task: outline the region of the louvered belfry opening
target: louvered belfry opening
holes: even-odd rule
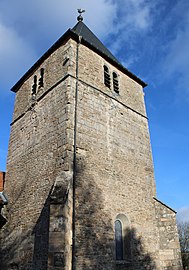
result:
[[[111,80],[108,67],[105,65],[104,66],[104,83],[109,89],[111,85]]]
[[[36,95],[37,89],[37,76],[35,75],[33,79],[32,91],[32,95]]]
[[[118,95],[119,93],[119,87],[118,76],[114,71],[113,74],[113,89]]]
[[[39,88],[42,88],[44,85],[44,68],[41,68],[40,70],[40,74],[39,83],[38,84]]]

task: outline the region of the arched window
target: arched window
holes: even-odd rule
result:
[[[123,241],[122,228],[122,224],[120,220],[116,220],[115,223],[115,237],[116,253],[116,259],[119,260],[123,260]]]
[[[104,66],[104,83],[109,89],[111,86],[111,81],[108,67],[105,65]]]
[[[126,260],[130,261],[131,257],[131,235],[130,224],[129,220],[126,215],[122,214],[118,214],[115,221],[115,246],[116,260]]]
[[[118,95],[119,93],[119,87],[118,76],[114,71],[113,74],[113,89]]]

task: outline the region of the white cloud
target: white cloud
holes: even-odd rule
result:
[[[166,41],[165,52],[165,58],[162,64],[163,68],[162,68],[164,75],[167,79],[174,78],[175,84],[175,89],[177,90],[176,94],[177,100],[181,99],[181,95],[184,99],[189,101],[189,78],[188,74],[189,66],[189,55],[188,51],[189,45],[189,31],[188,33],[189,25],[189,2],[182,1],[177,4],[172,12],[172,21],[174,17],[176,19],[172,23],[176,21],[178,25],[175,30],[173,34],[171,39]]]
[[[82,0],[71,0],[68,4],[61,0],[35,0],[28,2],[24,0],[10,1],[1,0],[0,5],[0,32],[2,41],[0,45],[0,56],[4,63],[0,68],[1,76],[5,84],[8,78],[10,83],[15,82],[22,73],[55,42],[56,39],[77,22],[77,8],[83,8],[87,11],[84,15],[84,21],[89,27],[101,40],[106,42],[106,44],[115,55],[121,55],[121,59],[127,66],[132,66],[140,61],[141,54],[145,52],[145,48],[141,48],[141,46],[148,46],[149,53],[148,58],[151,59],[154,54],[155,47],[154,36],[151,45],[144,42],[144,41],[151,32],[159,14],[157,10],[157,1],[153,0],[98,0],[94,1]],[[162,67],[163,72],[172,75],[178,71],[182,74],[178,85],[189,85],[189,81],[186,70],[188,70],[189,57],[187,51],[189,43],[189,35],[187,31],[189,24],[187,28],[180,30],[174,40],[169,43],[169,52],[163,64],[166,69]],[[139,43],[142,38],[143,42]]]
[[[169,47],[169,53],[166,58],[165,61],[165,69],[167,72],[167,76],[172,77],[170,76],[174,76],[177,83],[177,88],[179,91],[178,93],[179,95],[181,90],[183,94],[187,94],[189,100],[189,78],[188,74],[189,66],[189,55],[188,51],[189,45],[189,34],[188,30],[189,24],[188,24],[186,29],[179,31],[178,32],[176,38],[171,43]]]
[[[75,24],[77,15],[77,8],[83,8],[87,11],[84,15],[84,20],[89,27],[101,38],[105,39],[110,33],[118,33],[119,29],[123,32],[123,36],[119,35],[118,39],[123,37],[134,31],[138,31],[147,29],[151,23],[152,16],[149,14],[153,6],[152,3],[145,0],[130,0],[126,1],[122,0],[98,0],[94,1],[82,0],[72,0],[68,4],[61,0],[48,0],[50,1],[42,0],[35,0],[28,2],[24,0],[17,0],[8,2],[3,0],[0,4],[0,17],[4,25],[11,28],[25,39],[36,45],[46,40],[51,39],[53,40],[63,33],[67,28],[71,27]]]
[[[137,0],[130,0],[126,1],[120,0],[116,1],[117,15],[116,20],[114,20],[114,27],[112,32],[115,37],[113,42],[111,42],[109,47],[114,54],[118,54],[121,50],[126,52],[127,54],[123,60],[123,63],[135,63],[138,58],[140,51],[136,50],[139,44],[138,43],[140,39],[144,39],[148,32],[152,30],[154,20],[152,11],[155,9],[155,1]],[[133,54],[128,55],[128,50],[132,51],[134,49]]]
[[[85,20],[89,26],[93,30],[101,36],[107,35],[111,30],[113,21],[115,17],[114,9],[115,5],[111,0],[96,0],[95,2],[86,0],[73,0],[69,2],[69,4],[64,1],[60,0],[48,0],[50,1],[42,0],[35,0],[28,2],[24,0],[18,0],[13,4],[7,4],[4,6],[4,10],[1,15],[5,24],[13,27],[28,39],[32,42],[36,43],[40,40],[46,40],[49,38],[53,39],[64,33],[66,29],[72,27],[77,21],[76,19],[78,15],[77,10],[79,8],[83,8],[87,11],[84,15]]]
[[[184,207],[179,209],[177,213],[177,218],[178,222],[189,222],[189,205],[188,207]]]
[[[42,52],[38,49],[42,46],[44,51],[44,43],[46,43],[48,47],[57,38],[64,33],[66,29],[73,26],[76,22],[77,12],[77,8],[83,8],[87,11],[84,15],[84,21],[99,38],[105,40],[109,34],[119,34],[113,42],[116,48],[116,42],[120,43],[130,37],[137,32],[144,31],[152,25],[152,20],[151,11],[153,7],[152,1],[140,0],[116,0],[98,0],[94,1],[82,0],[72,0],[68,4],[61,0],[47,0],[35,0],[28,2],[24,0],[11,1],[9,2],[3,0],[0,4],[0,13],[1,23],[7,28],[11,29],[26,42],[31,44],[35,50]]]
[[[94,2],[86,0],[73,0],[69,2],[69,4],[61,0],[47,0],[34,0],[29,2],[24,0],[12,1],[8,2],[3,0],[0,3],[0,34],[1,38],[0,49],[0,57],[1,61],[0,72],[1,79],[0,80],[0,94],[2,93],[3,89],[11,87],[28,68],[62,35],[68,28],[73,27],[77,22],[76,18],[78,17],[77,8],[83,8],[87,11],[84,15],[84,22],[100,37],[106,37],[112,30],[113,21],[115,17],[114,6],[116,5],[110,0],[98,0]]]
[[[29,68],[28,64],[30,63],[33,58],[34,54],[32,50],[28,44],[20,37],[18,35],[13,29],[7,27],[0,23],[0,33],[1,39],[0,48],[0,52],[1,66],[0,64],[1,88],[0,90],[2,94],[5,90],[5,87],[7,87],[6,90],[8,90],[7,88],[11,87],[14,82],[14,80],[20,76],[21,76],[21,72],[25,68]]]
[[[126,12],[127,10],[126,25],[127,23],[130,28],[131,26],[133,31],[134,29],[138,31],[146,29],[150,26],[151,26],[152,22],[151,11],[153,7],[153,1],[149,2],[145,0],[128,0],[130,1],[126,1],[125,6]]]

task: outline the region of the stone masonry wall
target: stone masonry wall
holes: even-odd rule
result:
[[[159,236],[157,240],[159,241],[159,260],[161,268],[161,269],[172,270],[183,269],[181,259],[180,246],[178,237],[178,233],[176,223],[176,213],[171,209],[156,199],[154,201],[156,213],[156,216],[157,224],[159,232]]]
[[[145,111],[142,87],[106,62],[99,56],[94,53],[89,53],[88,49],[81,45],[79,49],[79,76],[77,122],[77,166],[76,189],[76,261],[77,269],[154,269],[158,256],[158,245],[154,240],[157,236],[157,231],[155,227],[155,219],[153,201],[155,190],[148,126]],[[115,258],[114,223],[116,217],[120,213],[126,214],[129,218],[131,225],[131,233],[133,234],[132,247],[133,260],[129,265],[126,261],[124,265],[116,265]],[[115,71],[119,74],[120,94],[118,95],[103,85],[103,68],[104,64],[108,64],[110,71]]]
[[[159,242],[154,239],[158,238],[159,233],[156,221],[154,204],[155,188],[148,125],[145,110],[142,87],[106,62],[99,56],[80,45],[79,50],[79,75],[77,121],[77,166],[76,189],[76,268],[81,269],[166,269],[161,262],[159,255]],[[121,213],[126,214],[130,221],[130,233],[132,237],[131,246],[132,260],[120,263],[115,261],[114,223],[116,216]],[[120,91],[118,95],[103,85],[103,64],[108,66],[110,71],[115,71],[119,76]],[[179,256],[174,258],[175,269],[180,269]],[[171,219],[172,226],[176,226],[175,220]],[[179,246],[178,241],[174,241]]]
[[[73,47],[70,40],[64,45],[63,45],[57,50],[50,55],[38,68],[23,84],[19,90],[16,95],[15,102],[15,106],[14,110],[13,121],[26,112],[31,105],[32,101],[31,93],[32,91],[32,86],[34,82],[34,76],[37,75],[37,85],[40,77],[40,69],[44,67],[44,87],[37,90],[38,94],[38,98],[44,94],[45,92],[54,87],[54,85],[60,82],[68,73],[72,74],[75,69],[74,63],[75,59]]]
[[[75,214],[75,246],[74,261],[77,270],[123,269],[134,270],[152,269],[164,270],[164,264],[159,260],[160,256],[159,249],[160,241],[155,241],[160,235],[159,225],[157,225],[157,213],[154,206],[155,186],[149,134],[142,87],[134,81],[107,62],[101,57],[84,46],[80,44],[79,49],[77,117],[76,130],[74,121],[76,81],[76,42],[71,39],[48,58],[23,84],[16,94],[15,108],[9,146],[6,181],[6,192],[10,199],[6,215],[9,222],[3,231],[2,237],[7,241],[1,248],[5,270],[9,269],[15,265],[22,270],[28,269],[37,270],[71,270],[72,222],[72,210]],[[120,262],[115,260],[114,222],[118,214],[126,214],[130,223],[130,234],[132,238],[130,245],[132,259]],[[119,75],[119,95],[104,85],[104,64],[108,65],[111,76],[114,71]],[[31,96],[31,89],[34,75],[40,76],[40,68],[44,68],[44,87],[38,90],[37,96]],[[73,180],[73,148],[75,131],[76,139],[76,172]],[[72,182],[75,181],[75,209],[72,209]]]
[[[52,220],[51,216],[56,216],[51,205],[51,192],[56,188],[57,182],[62,184],[67,191],[65,199],[57,205],[57,210],[65,206],[64,210],[58,217],[58,223],[64,218],[63,232],[65,239],[61,244],[60,254],[66,245],[63,264],[67,265],[65,269],[70,269],[70,258],[71,248],[70,237],[71,215],[70,194],[71,183],[67,182],[64,171],[72,176],[72,165],[73,155],[72,151],[73,139],[73,111],[70,110],[69,90],[70,86],[70,78],[66,76],[69,70],[73,68],[71,57],[72,50],[70,42],[68,42],[46,60],[35,72],[21,87],[17,93],[15,103],[15,109],[9,145],[6,180],[6,191],[9,198],[9,203],[7,207],[6,215],[8,223],[3,230],[1,238],[6,239],[1,246],[1,263],[3,263],[3,270],[7,270],[14,266],[20,269],[32,269],[43,270],[47,269],[48,259],[48,254],[52,257],[57,254],[56,241],[57,225],[53,226],[50,220]],[[38,90],[37,95],[32,97],[31,90],[34,74],[39,75],[41,66],[44,68],[44,87]],[[56,268],[57,261],[49,259],[50,266],[53,264],[54,269],[62,269],[63,266],[59,263]],[[64,66],[65,56],[70,59]],[[53,247],[52,238],[55,239]],[[71,176],[68,181],[73,181]]]
[[[144,101],[144,95],[142,86],[137,83],[126,75],[121,72],[116,68],[112,65],[106,61],[100,56],[86,47],[81,45],[79,52],[79,79],[102,91],[111,97],[123,103],[134,110],[143,115],[146,116],[146,113]],[[120,87],[120,95],[117,95],[113,90],[113,84],[110,89],[104,85],[104,64],[109,68],[111,79],[111,83],[113,79],[112,77],[112,73],[115,72],[118,74],[119,83]]]

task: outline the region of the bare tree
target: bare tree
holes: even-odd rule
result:
[[[183,267],[185,270],[188,269],[189,269],[189,222],[178,222],[178,230],[180,243],[181,249],[181,253],[182,257]]]

